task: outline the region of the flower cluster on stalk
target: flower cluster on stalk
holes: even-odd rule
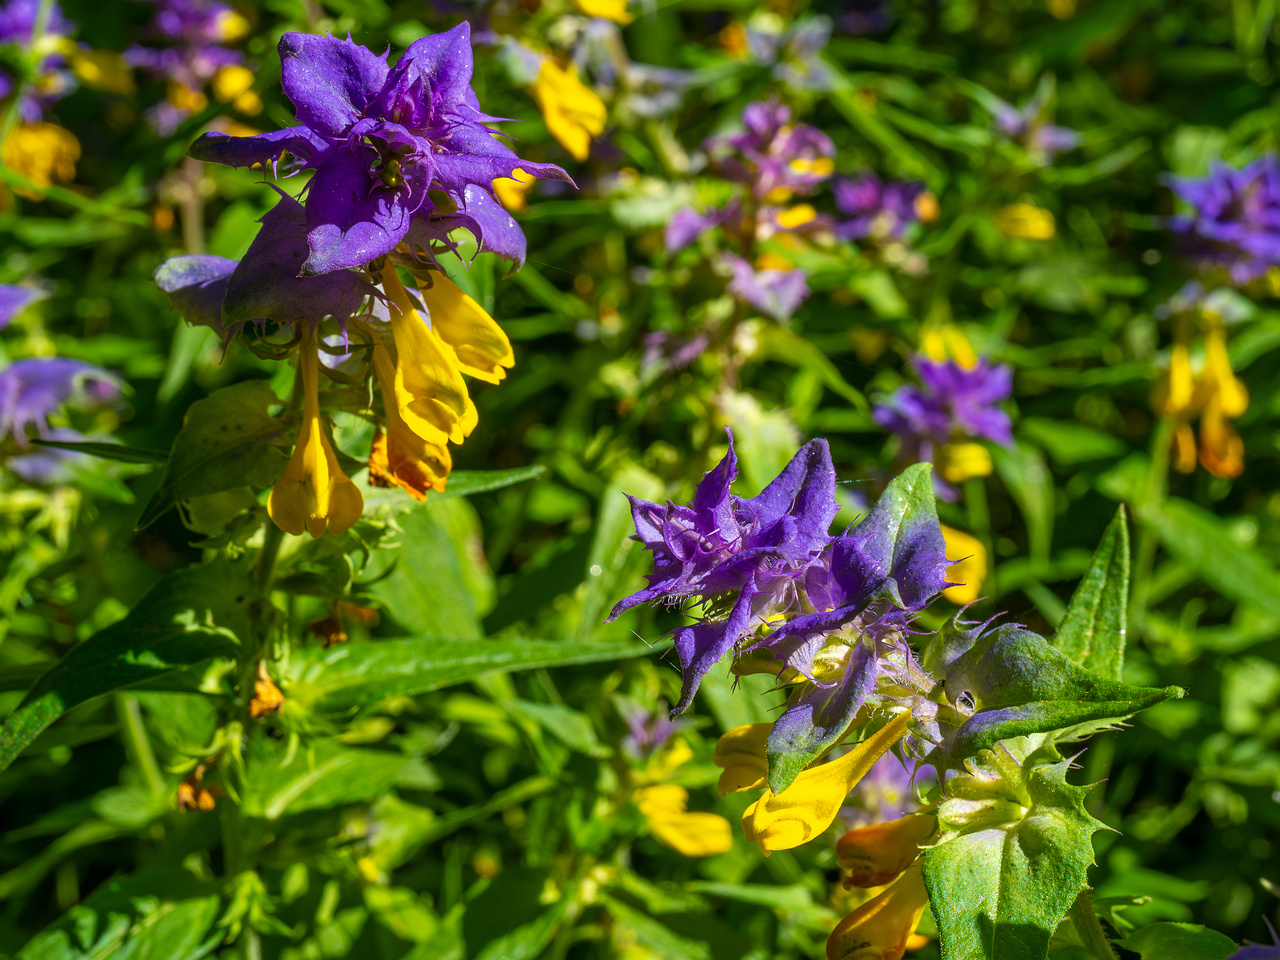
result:
[[[192,322],[208,324],[228,338],[267,321],[293,328],[300,371],[301,431],[283,478],[270,495],[269,513],[278,526],[291,533],[344,532],[360,518],[364,502],[358,487],[342,471],[322,415],[320,382],[331,364],[342,365],[346,382],[375,381],[382,408],[369,457],[369,484],[400,487],[421,500],[430,489],[442,490],[453,463],[447,445],[462,443],[479,421],[463,375],[497,384],[515,362],[508,338],[491,316],[449,278],[440,258],[458,251],[452,232],[460,228],[472,233],[480,248],[521,264],[525,254],[524,233],[494,197],[494,181],[515,175],[569,179],[558,166],[523,161],[495,137],[495,118],[484,114],[471,88],[472,58],[468,24],[413,43],[395,65],[350,40],[286,33],[280,41],[283,87],[297,111],[298,125],[248,138],[210,132],[194,143],[190,155],[211,162],[313,173],[301,202],[284,193],[241,262],[195,255],[170,260],[157,272],[157,281]],[[331,317],[341,331],[336,347],[320,335],[320,324]]]

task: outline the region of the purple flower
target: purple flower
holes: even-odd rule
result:
[[[693,337],[678,337],[663,331],[647,333],[643,338],[644,350],[639,364],[642,375],[659,368],[665,371],[675,372],[686,368],[704,352],[710,341],[704,333]]]
[[[1274,942],[1273,946],[1254,944],[1247,941],[1243,944],[1240,950],[1233,954],[1226,960],[1280,960],[1280,937],[1268,918],[1264,917],[1263,919],[1272,935]]]
[[[1170,217],[1168,225],[1180,238],[1187,254],[1204,265],[1226,267],[1234,284],[1243,284],[1262,276],[1271,266],[1280,265],[1280,167],[1275,156],[1270,155],[1238,170],[1215,161],[1209,175],[1201,180],[1166,176],[1166,182],[1176,194],[1193,208],[1192,214]]]
[[[1058,153],[1073,149],[1079,144],[1080,134],[1076,131],[1049,123],[1049,115],[1055,96],[1056,85],[1051,76],[1046,75],[1042,80],[1034,96],[1019,109],[1001,100],[995,99],[995,117],[998,130],[1010,139],[1020,142],[1026,150],[1050,160]]]
[[[685,208],[677,212],[668,224],[665,233],[665,244],[669,254],[674,254],[696,240],[700,236],[717,227],[731,222],[742,215],[740,204],[735,200],[724,207],[713,209],[702,215],[691,208]]]
[[[0,284],[0,330],[6,326],[23,310],[32,303],[44,296],[41,291],[26,287]]]
[[[120,392],[120,383],[105,370],[76,360],[64,358],[32,358],[17,361],[0,371],[0,436],[9,435],[22,447],[26,447],[30,431],[41,437],[48,435],[48,417],[67,404],[100,405],[116,398]]]
[[[177,83],[191,91],[199,91],[223,68],[243,63],[243,54],[224,45],[242,36],[249,26],[230,5],[214,0],[156,0],[156,9],[147,32],[160,46],[133,45],[124,52],[126,62],[159,78]],[[168,136],[191,111],[163,100],[149,114],[157,131]]]
[[[75,24],[66,17],[55,2],[50,9],[39,44],[39,51],[47,51],[35,66],[35,75],[26,86],[17,105],[18,114],[23,121],[30,124],[39,123],[51,105],[73,90],[75,80],[65,68],[65,58],[59,50],[57,40],[74,32]],[[0,8],[0,46],[14,46],[30,52],[40,8],[40,0],[11,0]],[[19,83],[0,68],[0,97],[7,97]]]
[[[894,19],[888,0],[844,0],[842,11],[836,15],[836,23],[841,32],[853,36],[859,36],[883,31],[892,25]]]
[[[273,163],[286,151],[294,155],[300,168],[314,170],[305,201],[309,256],[302,266],[304,276],[362,266],[388,253],[407,236],[413,223],[466,211],[486,231],[509,219],[491,196],[492,180],[510,176],[517,167],[529,175],[570,181],[558,166],[523,161],[494,137],[494,118],[483,113],[471,88],[472,56],[467,22],[451,30],[413,42],[395,66],[353,41],[288,32],[279,42],[283,88],[295,106],[300,125],[250,138],[207,133],[191,147],[194,158],[238,166]],[[479,193],[485,193],[492,206],[477,203]]]
[[[634,761],[642,761],[662,749],[676,732],[691,725],[689,720],[673,719],[669,714],[664,701],[660,701],[658,709],[652,711],[628,698],[617,696],[618,708],[626,723],[629,732],[620,742],[621,750]]]
[[[983,438],[1005,446],[1012,445],[1011,423],[1007,414],[994,405],[1010,397],[1012,390],[1012,371],[1008,366],[981,359],[969,369],[952,360],[937,362],[918,356],[912,362],[921,380],[921,387],[903,386],[873,409],[873,418],[879,425],[903,438],[905,455],[911,460],[932,461],[938,447],[963,439]],[[947,488],[939,487],[944,496]]]
[[[728,286],[729,291],[743,301],[780,322],[787,322],[810,293],[805,274],[800,270],[765,269],[758,271],[744,260],[731,254],[725,254],[723,258],[732,270],[732,278]]]
[[[734,644],[778,608],[795,603],[795,580],[829,542],[828,528],[835,515],[834,472],[825,440],[814,440],[801,449],[773,482],[754,499],[743,499],[728,493],[737,469],[731,434],[729,450],[719,465],[702,479],[689,506],[660,505],[630,497],[637,538],[655,557],[648,587],[619,602],[608,618],[612,620],[639,603],[663,601],[671,605],[696,596],[705,602],[709,618],[675,631],[675,645],[682,664],[684,680],[682,696],[673,713],[687,710],[704,674],[732,648]]]
[[[717,161],[717,169],[728,178],[748,185],[757,199],[764,200],[777,191],[788,191],[794,194],[809,194],[834,171],[834,143],[817,128],[804,124],[793,124],[790,108],[777,102],[752,102],[743,111],[744,130],[740,133],[707,141],[706,149],[713,153],[732,152]]]
[[[850,218],[841,222],[835,231],[842,239],[860,239],[866,237],[900,239],[909,224],[919,219],[916,209],[916,201],[925,191],[924,184],[895,182],[885,183],[872,171],[855,180],[840,179],[835,182],[833,190],[837,209]]]

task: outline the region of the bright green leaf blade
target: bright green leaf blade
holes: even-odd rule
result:
[[[1033,766],[1026,781],[1032,803],[1020,820],[973,830],[939,844],[924,853],[924,879],[947,960],[1044,960],[1052,934],[1086,882],[1086,869],[1094,861],[1090,837],[1101,825],[1086,812],[1083,800],[1089,788],[1070,785],[1065,777],[1069,762]]]
[[[1074,594],[1052,641],[1053,645],[1073,660],[1103,677],[1119,681],[1122,672],[1126,631],[1127,627],[1130,560],[1129,537],[1124,507],[1122,505],[1106,530],[1089,569]]]
[[[1145,960],[1222,960],[1237,951],[1236,944],[1224,934],[1196,924],[1172,922],[1157,922],[1139,929],[1121,942],[1125,949],[1138,954]]]
[[[412,639],[336,646],[327,650],[313,647],[292,656],[284,689],[288,698],[316,708],[338,710],[365,706],[392,696],[412,696],[470,680],[482,674],[621,659],[650,653],[658,649],[639,642],[603,644],[531,640],[475,641]]]
[[[496,490],[539,477],[547,470],[542,464],[504,470],[456,471],[449,475],[445,490],[441,493],[431,494],[430,499],[437,500],[459,496],[468,496]]]
[[[288,440],[283,422],[270,414],[269,407],[281,403],[267,381],[258,380],[235,384],[216,391],[206,398],[191,404],[182,428],[177,436],[160,486],[138,521],[138,527],[143,528],[154,522],[163,512],[180,501],[245,486],[271,487],[282,477],[288,458],[280,446]]]
[[[34,438],[32,442],[37,445],[76,452],[104,459],[128,463],[156,465],[167,463],[169,459],[169,454],[138,449],[119,444],[95,442],[78,442],[47,440]]]
[[[248,780],[243,800],[245,815],[275,820],[283,814],[329,808],[372,799],[385,794],[394,784],[397,776],[410,760],[404,753],[383,750],[348,747],[331,740],[311,741],[307,750],[290,752],[274,744],[255,743],[256,754],[250,758]]]
[[[6,768],[37,735],[71,708],[96,696],[142,684],[171,671],[215,657],[234,655],[239,637],[248,631],[248,586],[243,565],[223,563],[184,569],[160,581],[124,619],[96,634],[72,650],[45,673],[0,728],[0,770]]]

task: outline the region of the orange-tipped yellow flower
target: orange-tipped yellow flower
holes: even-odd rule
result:
[[[936,823],[935,817],[927,814],[911,814],[896,820],[874,824],[849,831],[837,843],[837,853],[841,868],[846,872],[845,885],[849,887],[872,887],[887,884],[904,871],[915,859],[919,851],[919,845],[933,833]]]
[[[771,724],[767,723],[739,725],[718,738],[712,761],[723,769],[718,782],[718,792],[721,797],[740,791],[762,789],[767,786],[768,766],[765,752],[767,739]]]
[[[389,264],[382,272],[383,288],[391,302],[390,318],[397,355],[393,384],[394,404],[410,429],[426,442],[442,445],[447,441],[461,443],[477,424],[478,416],[461,375],[458,358],[454,351],[419,314],[410,301],[393,267]]]
[[[704,857],[727,852],[732,846],[732,829],[728,821],[713,813],[687,811],[688,791],[682,786],[666,784],[643,787],[635,792],[634,799],[646,820],[652,835],[662,843],[689,857]]]
[[[927,895],[920,867],[914,864],[891,886],[853,911],[838,924],[830,936],[827,945],[827,960],[900,960],[927,904]]]
[[[838,759],[801,772],[792,784],[779,795],[768,790],[743,814],[742,825],[746,839],[757,842],[766,856],[775,851],[794,848],[826,830],[833,822],[848,792],[866,775],[877,760],[905,735],[910,717],[909,712],[903,712],[891,720],[880,730]]]
[[[1232,370],[1222,327],[1214,322],[1205,335],[1205,366],[1198,377],[1191,370],[1189,348],[1182,334],[1178,334],[1171,350],[1169,369],[1151,394],[1152,406],[1157,414],[1174,422],[1171,457],[1173,468],[1183,473],[1194,472],[1198,451],[1189,421],[1200,416],[1199,462],[1212,475],[1227,478],[1239,477],[1244,465],[1244,444],[1230,422],[1244,413],[1248,406],[1248,391]]]
[[[291,534],[300,535],[305,529],[314,537],[320,537],[326,530],[338,534],[346,531],[360,518],[363,508],[363,499],[359,490],[342,471],[322,426],[318,397],[318,368],[317,341],[314,331],[307,331],[304,335],[299,356],[299,367],[304,396],[304,416],[299,436],[284,475],[273,489],[268,501],[268,513],[279,528]]]
[[[604,132],[608,111],[598,95],[580,81],[576,67],[571,63],[566,70],[548,58],[542,63],[531,92],[544,116],[548,130],[574,158],[582,162],[589,156],[591,140]]]
[[[375,435],[369,459],[369,483],[378,487],[399,486],[419,501],[425,499],[428,488],[442,492],[453,463],[446,445],[426,441],[411,429],[397,403],[395,384],[395,367],[385,347],[378,342],[373,349],[373,364],[382,394],[385,408],[385,430],[379,429]]]
[[[1232,478],[1239,476],[1244,470],[1244,447],[1242,439],[1230,423],[1219,399],[1211,400],[1201,417],[1199,458],[1202,466],[1210,473],[1217,477]]]

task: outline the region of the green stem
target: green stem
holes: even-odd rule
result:
[[[265,530],[263,543],[254,573],[254,579],[258,589],[259,596],[264,598],[268,596],[275,564],[283,541],[284,531],[273,522],[268,522]]]
[[[1156,533],[1152,526],[1144,517],[1145,509],[1163,502],[1166,491],[1170,449],[1176,424],[1171,419],[1161,418],[1153,435],[1149,469],[1140,498],[1134,505],[1134,512],[1139,531],[1134,568],[1130,622],[1130,636],[1136,638],[1140,636],[1144,623],[1158,541]]]
[[[1087,892],[1082,890],[1073,903],[1068,915],[1086,949],[1096,960],[1116,960],[1116,956],[1093,908]]]
[[[150,791],[158,797],[167,793],[166,782],[151,746],[144,724],[138,700],[132,693],[120,693],[115,696],[117,714],[119,718],[125,738],[126,748],[133,761],[140,769]]]

